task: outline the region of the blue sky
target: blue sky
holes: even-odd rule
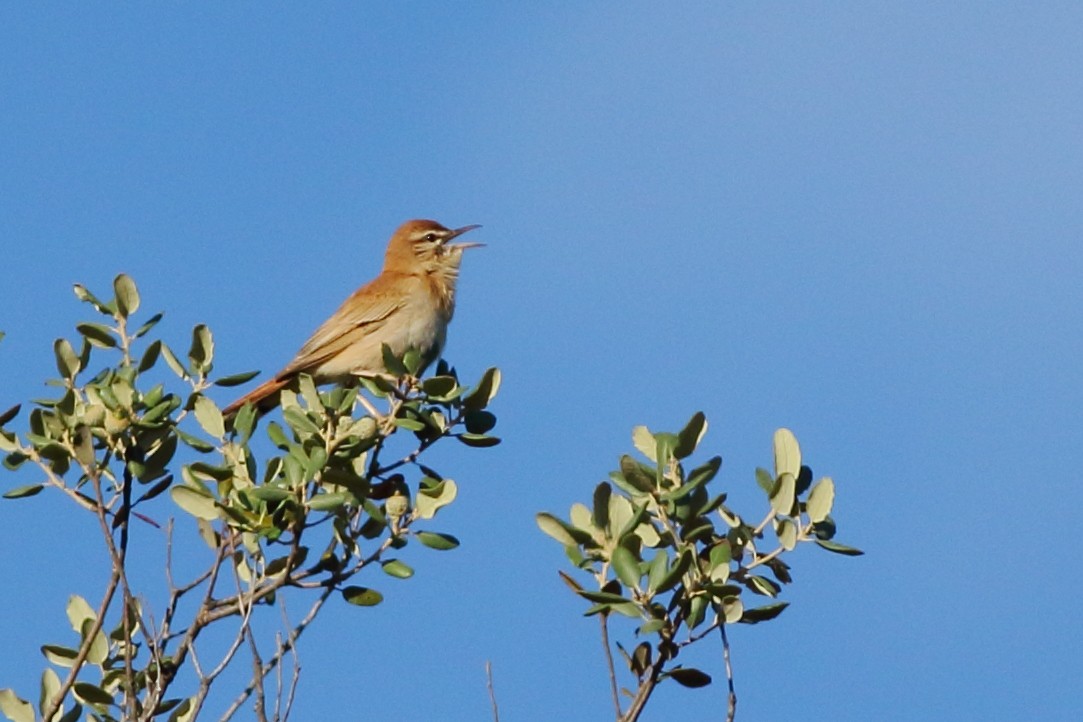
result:
[[[182,348],[194,323],[213,328],[222,372],[278,369],[350,291],[377,273],[387,235],[407,217],[434,217],[449,225],[484,224],[473,236],[489,245],[467,257],[446,355],[468,379],[495,364],[506,380],[495,408],[504,445],[487,452],[448,448],[437,456],[461,496],[439,519],[464,545],[448,554],[408,549],[418,574],[406,583],[374,577],[388,603],[371,611],[333,605],[304,639],[297,719],[486,719],[484,662],[491,659],[504,720],[608,719],[609,703],[596,626],[557,578],[564,553],[535,527],[532,515],[583,500],[630,447],[632,425],[675,430],[697,409],[711,422],[704,448],[725,458],[721,479],[739,511],[761,513],[752,469],[769,463],[772,430],[793,428],[814,471],[835,477],[840,538],[868,552],[856,561],[805,548],[795,553],[791,606],[776,622],[733,631],[740,719],[777,720],[799,711],[818,719],[1077,719],[1083,706],[1076,650],[1083,638],[1076,601],[1083,590],[1075,505],[1083,440],[1083,242],[1083,8],[1073,3],[914,3],[679,4],[343,3],[287,8],[250,3],[134,8],[7,6],[0,10],[0,330],[0,407],[41,394],[41,380],[53,372],[52,343],[86,316],[69,291],[74,281],[104,290],[120,270],[139,281],[147,308],[166,311],[161,333]],[[40,643],[63,640],[67,594],[99,594],[90,522],[45,495],[0,505],[1,683],[36,699]],[[721,709],[723,688],[662,689],[646,719],[667,719],[667,704]],[[696,659],[721,680],[717,649]],[[8,474],[4,486],[34,482]]]

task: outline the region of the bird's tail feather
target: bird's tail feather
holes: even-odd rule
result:
[[[280,397],[279,392],[291,382],[290,378],[275,377],[267,381],[227,406],[223,411],[223,417],[231,418],[247,403],[252,403],[260,414],[266,413],[279,404]]]

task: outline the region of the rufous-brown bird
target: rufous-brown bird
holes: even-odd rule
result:
[[[454,313],[456,287],[463,252],[468,248],[485,245],[480,243],[450,243],[454,238],[481,226],[471,225],[452,230],[432,220],[411,220],[400,226],[391,237],[386,252],[382,271],[376,278],[353,293],[326,322],[322,324],[301,348],[292,361],[273,377],[225,408],[223,414],[232,417],[245,403],[253,403],[262,414],[279,404],[280,391],[302,373],[310,374],[317,384],[333,383],[349,384],[359,375],[385,373],[382,348],[385,343],[398,358],[412,347],[422,355],[422,369],[438,358],[445,343],[447,327]]]

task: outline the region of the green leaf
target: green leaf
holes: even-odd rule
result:
[[[708,558],[710,568],[709,575],[712,581],[725,581],[729,578],[730,570],[730,564],[732,560],[732,548],[728,541],[725,540],[711,547]]]
[[[140,360],[137,368],[139,373],[143,373],[151,369],[155,364],[160,356],[162,347],[162,342],[157,339],[148,344]]]
[[[57,368],[62,378],[70,380],[73,379],[80,369],[80,361],[69,341],[61,337],[54,342],[54,352]]]
[[[540,512],[535,515],[537,526],[545,533],[560,543],[565,546],[574,546],[591,541],[592,537],[589,533],[570,524],[549,513]]]
[[[182,701],[180,705],[171,713],[168,722],[194,722],[195,715],[198,710],[193,701],[194,698],[189,698]]]
[[[775,618],[781,614],[783,610],[789,606],[789,602],[779,602],[751,609],[745,609],[740,621],[741,623],[752,624],[770,620]]]
[[[674,451],[679,442],[677,434],[665,432],[659,432],[654,434],[657,448],[656,453],[656,460],[657,468],[660,474],[662,468],[667,464],[674,455]]]
[[[111,314],[112,312],[107,304],[101,301],[84,286],[81,284],[73,284],[73,292],[80,301],[86,302],[93,306],[99,312],[105,314]]]
[[[88,620],[92,621],[96,619],[96,614],[87,601],[82,597],[78,595],[71,595],[66,608],[66,613],[72,628],[76,633],[81,633],[84,623]]]
[[[706,484],[714,479],[721,467],[722,461],[722,456],[714,456],[702,465],[694,469],[689,473],[685,484],[694,487]]]
[[[651,646],[649,642],[641,642],[634,650],[629,663],[630,668],[635,675],[641,676],[644,671],[648,669],[651,663]]]
[[[459,386],[455,378],[450,376],[433,376],[422,381],[422,389],[428,396],[437,398],[446,399],[450,398],[458,388],[460,393],[454,395],[458,395],[466,391]]]
[[[94,323],[81,323],[76,326],[76,330],[93,345],[104,348],[111,348],[115,347],[119,344],[109,328],[103,325]]]
[[[169,346],[163,343],[161,346],[161,354],[170,368],[180,379],[185,380],[189,379],[189,374],[173,351],[171,350]]]
[[[787,551],[791,551],[796,547],[797,541],[797,527],[791,519],[783,519],[776,524],[776,531],[780,545]]]
[[[576,592],[587,600],[603,604],[625,604],[630,602],[630,600],[619,594],[611,592],[582,590]]]
[[[656,592],[660,583],[665,579],[668,568],[669,559],[668,552],[664,549],[659,549],[650,563],[648,569],[648,590],[652,593]]]
[[[658,593],[664,592],[674,587],[681,581],[684,574],[688,572],[691,567],[694,560],[694,555],[689,549],[685,549],[665,574],[661,578],[655,586],[655,591]]]
[[[201,493],[190,486],[175,486],[169,491],[174,502],[182,509],[196,518],[211,521],[219,518],[220,512],[213,497],[206,493]]]
[[[678,459],[686,458],[694,452],[707,430],[707,422],[703,412],[696,412],[687,424],[678,434],[678,439],[672,454]]]
[[[206,396],[200,395],[195,398],[194,405],[194,411],[196,419],[205,432],[217,439],[222,439],[225,435],[225,425],[223,415],[215,403]]]
[[[664,628],[665,626],[665,620],[661,619],[652,619],[645,623],[639,628],[638,633],[640,635],[644,635],[654,633]]]
[[[113,705],[113,696],[104,690],[97,686],[86,682],[76,682],[71,689],[77,699],[86,704]]]
[[[35,715],[33,706],[28,702],[18,697],[11,688],[0,689],[0,711],[13,722],[35,722]]]
[[[399,428],[414,432],[426,429],[426,424],[422,421],[418,419],[406,417],[399,417],[392,420],[394,425]]]
[[[695,469],[688,477],[685,483],[660,496],[663,501],[673,501],[678,502],[684,499],[695,490],[709,482],[717,474],[722,462],[721,457],[715,456],[704,465]]]
[[[438,550],[449,550],[457,547],[461,544],[453,535],[441,533],[424,531],[414,533],[420,542],[426,546]]]
[[[257,418],[257,411],[256,406],[250,403],[245,403],[237,412],[233,420],[233,429],[240,444],[244,444],[248,442],[255,427],[255,423]]]
[[[480,434],[462,433],[456,436],[464,445],[475,448],[487,448],[495,446],[501,443],[501,439],[497,437]]]
[[[746,586],[751,590],[756,593],[764,596],[777,597],[781,589],[779,585],[766,577],[753,575],[748,577],[745,581]]]
[[[593,505],[592,516],[593,525],[600,529],[606,529],[609,524],[609,514],[610,500],[612,496],[612,488],[607,482],[601,482],[596,487],[594,491],[592,501]]]
[[[434,483],[430,485],[422,485],[416,496],[416,507],[419,517],[423,519],[432,519],[439,509],[453,502],[457,495],[457,486],[453,480],[445,479],[438,482],[430,479]]]
[[[792,432],[786,428],[779,428],[774,435],[775,478],[779,478],[783,473],[789,473],[796,479],[800,472],[801,464],[801,455],[797,440]]]
[[[309,508],[318,511],[332,511],[340,509],[344,506],[353,498],[351,494],[340,492],[334,492],[330,493],[323,493],[313,496],[308,503]]]
[[[263,485],[247,491],[249,495],[259,500],[273,502],[279,502],[292,497],[293,493],[286,489],[275,486]]]
[[[104,663],[108,656],[109,650],[109,643],[104,633],[99,629],[96,633],[92,641],[86,658],[88,662],[100,666]],[[86,619],[83,623],[80,632],[81,638],[85,640],[94,624],[94,619]]]
[[[40,686],[39,705],[39,709],[43,714],[55,696],[59,693],[61,686],[61,681],[58,675],[50,666],[43,670]]]
[[[210,370],[213,363],[214,349],[213,337],[208,327],[202,323],[193,327],[191,344],[188,355],[190,363],[190,370],[192,374],[206,374]]]
[[[349,603],[359,606],[370,607],[380,604],[384,599],[382,594],[374,589],[358,586],[349,586],[342,590],[343,598]]]
[[[17,404],[0,414],[0,427],[2,427],[16,417],[21,408],[21,404]]]
[[[498,392],[501,381],[501,375],[499,369],[493,367],[486,370],[477,386],[462,399],[463,407],[468,411],[477,411],[485,409]]]
[[[140,303],[140,298],[135,283],[128,275],[122,273],[117,275],[113,282],[116,301],[117,310],[120,316],[125,318],[138,310]]]
[[[695,668],[676,667],[666,674],[683,686],[690,688],[697,688],[706,686],[711,684],[712,680],[711,676]]]
[[[300,373],[297,378],[297,387],[301,397],[303,398],[308,409],[320,414],[324,414],[324,407],[312,376],[306,373]]]
[[[641,492],[649,492],[655,489],[656,481],[656,476],[646,472],[642,465],[630,456],[624,454],[620,460],[620,471],[624,480],[634,488]]]
[[[175,431],[182,442],[199,452],[206,453],[213,451],[216,448],[211,444],[200,438],[186,432],[176,427]]]
[[[133,335],[136,338],[140,338],[150,331],[155,326],[160,322],[163,317],[163,313],[156,313],[135,331]]]
[[[744,613],[744,608],[742,600],[737,596],[723,598],[722,607],[722,614],[726,624],[731,624],[736,623],[742,620]]]
[[[756,467],[755,474],[756,481],[762,490],[770,496],[774,489],[775,481],[770,472],[761,467]]]
[[[629,601],[619,604],[596,604],[589,608],[584,614],[584,616],[592,616],[598,614],[609,614],[615,612],[627,617],[634,619],[640,619],[640,611],[637,605]]]
[[[414,573],[413,569],[402,561],[395,559],[390,559],[385,561],[381,562],[381,567],[384,572],[393,577],[404,579],[412,577]]]
[[[850,556],[860,556],[864,554],[862,550],[835,542],[830,540],[816,539],[816,543],[823,548],[829,551],[840,554]]]
[[[285,433],[283,428],[276,422],[272,422],[267,425],[267,436],[275,446],[283,450],[288,449],[290,442]]]
[[[657,443],[654,436],[646,426],[639,425],[633,428],[632,434],[633,446],[652,462],[657,462]]]
[[[159,481],[145,492],[138,500],[136,503],[141,503],[157,497],[164,491],[169,488],[172,483],[174,478],[173,475],[167,475]]]
[[[10,499],[26,498],[36,495],[44,488],[44,484],[35,484],[16,487],[3,494],[3,498]]]
[[[495,427],[497,420],[495,415],[488,411],[474,411],[466,413],[464,420],[465,426],[468,433],[481,435],[486,434]]]
[[[233,387],[244,384],[259,375],[260,371],[252,371],[244,372],[220,378],[214,381],[214,385],[221,387]]]
[[[610,560],[613,569],[622,583],[629,587],[637,588],[641,578],[641,572],[639,566],[639,562],[631,551],[623,546],[618,545],[613,551]]]
[[[309,417],[299,406],[284,407],[283,418],[292,430],[303,436],[306,435],[318,435],[322,429],[313,421]]]
[[[42,645],[41,650],[46,659],[51,663],[62,668],[71,668],[79,652],[75,650],[55,645]]]
[[[776,483],[775,488],[770,497],[771,508],[778,514],[787,515],[791,513],[794,504],[796,480],[794,475],[788,472],[783,472]]]
[[[820,522],[827,518],[832,509],[835,494],[833,480],[829,477],[822,477],[811,489],[806,504],[806,510],[812,523]]]
[[[402,361],[407,373],[412,376],[416,377],[422,365],[422,357],[419,351],[415,348],[411,347],[404,353]]]
[[[208,479],[212,479],[216,481],[227,481],[234,477],[234,472],[231,467],[223,465],[214,465],[204,462],[195,462],[187,466],[187,469],[194,475],[200,478]]]
[[[394,353],[388,344],[384,343],[381,347],[382,358],[384,367],[388,374],[398,378],[401,378],[408,375],[408,371],[401,358]]]
[[[807,492],[812,483],[812,472],[811,468],[803,464],[796,479],[796,493],[799,497]]]

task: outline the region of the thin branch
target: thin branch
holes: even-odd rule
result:
[[[727,713],[726,722],[732,722],[735,718],[737,698],[735,692],[733,673],[730,655],[730,648],[726,628],[726,623],[721,623],[719,627],[723,645],[723,656],[728,686]]]
[[[603,612],[599,616],[600,620],[602,640],[604,649],[616,718],[620,719],[623,713],[621,707],[618,688],[608,630],[608,614]]]
[[[282,695],[285,688],[282,675],[284,665],[280,664],[276,667],[277,683],[277,692],[275,716],[275,722],[283,722],[288,719],[291,710],[299,680],[301,667],[296,646],[290,652],[293,662],[292,666],[290,684],[286,696],[284,708],[282,702]],[[282,618],[282,625],[284,629],[288,629],[292,626],[287,613],[284,596],[279,596],[279,606]],[[276,648],[281,648],[283,644],[281,632],[276,634]]]
[[[255,696],[254,711],[258,722],[267,722],[266,711],[266,696],[263,682],[264,676],[262,659],[255,641],[254,635],[250,626],[246,626],[245,630],[252,657],[253,675],[252,679],[255,685]]]
[[[487,683],[487,687],[491,705],[493,717],[493,722],[499,722],[499,712],[493,684],[492,668],[491,661],[487,660],[486,659],[485,668]]]
[[[618,722],[636,722],[641,714],[656,686],[666,660],[660,654],[658,659],[651,665],[649,673],[646,678],[642,679],[636,694],[628,710],[623,716],[618,718]]]
[[[768,511],[766,516],[754,530],[752,534],[752,538],[758,538],[766,528],[769,523],[775,519],[776,513],[773,508]]]
[[[327,586],[313,604],[306,616],[291,631],[289,636],[257,674],[265,675],[271,672],[282,660],[286,654],[292,652],[298,639],[307,627],[314,619],[328,598],[335,590],[334,586]],[[251,679],[249,683],[220,718],[221,722],[226,722],[231,719],[250,696],[256,688],[256,681]]]
[[[114,569],[111,575],[101,603],[98,608],[95,618],[70,666],[70,670],[66,678],[43,712],[43,719],[49,720],[53,718],[76,681],[77,676],[84,665],[95,637],[99,634],[102,628],[105,615],[108,610],[120,580],[119,571]]]

